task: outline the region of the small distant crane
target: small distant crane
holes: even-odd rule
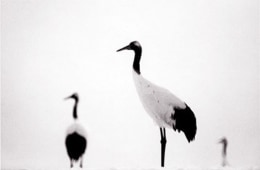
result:
[[[226,137],[224,137],[220,139],[218,143],[221,143],[223,145],[222,150],[222,165],[223,167],[228,165],[227,158],[227,151],[228,141]]]

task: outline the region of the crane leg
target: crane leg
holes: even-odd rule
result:
[[[80,168],[83,168],[83,156],[81,156],[80,164]]]
[[[161,141],[160,140],[161,144],[161,167],[164,167],[165,155],[166,144],[167,142],[166,137],[166,133],[165,128],[160,127]]]
[[[74,160],[70,159],[70,167],[73,168],[73,161]]]

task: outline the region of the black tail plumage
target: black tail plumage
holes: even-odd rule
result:
[[[84,154],[87,144],[87,140],[84,137],[80,135],[76,132],[75,132],[71,134],[70,134],[66,137],[65,144],[66,144],[67,152],[70,158],[76,161]]]
[[[195,116],[193,112],[187,104],[185,104],[186,106],[187,107],[183,109],[181,108],[174,108],[175,112],[173,116],[172,114],[172,118],[176,121],[176,125],[174,126],[173,124],[173,129],[176,130],[178,130],[178,132],[183,131],[188,141],[189,142],[195,139],[195,137],[197,129],[196,120]]]

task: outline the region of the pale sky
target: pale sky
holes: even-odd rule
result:
[[[144,77],[158,85],[166,88],[190,105],[196,116],[198,129],[195,141],[188,143],[183,133],[177,133],[167,128],[166,167],[216,167],[221,165],[221,146],[216,142],[225,135],[229,141],[227,159],[232,167],[250,166],[260,166],[260,130],[259,17],[259,0],[220,0],[216,1],[200,0],[167,0],[163,1],[139,0],[54,0],[1,0],[1,6],[1,144],[2,168],[69,168],[69,161],[64,144],[66,128],[73,122],[72,117],[73,102],[62,100],[74,92],[79,92],[80,102],[78,108],[79,119],[88,132],[89,143],[84,160],[85,168],[122,167],[160,167],[160,136],[159,129],[144,110],[137,95],[132,78],[132,70],[133,52],[126,51],[116,54],[116,50],[135,40],[139,41],[144,49],[141,63],[141,71]]]

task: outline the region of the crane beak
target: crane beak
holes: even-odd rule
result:
[[[223,143],[223,139],[221,139],[216,143]]]
[[[64,98],[64,100],[67,100],[73,97],[71,96],[67,96],[69,97]]]
[[[126,46],[116,51],[118,52],[124,50],[130,50],[130,46],[128,46],[130,45]]]

